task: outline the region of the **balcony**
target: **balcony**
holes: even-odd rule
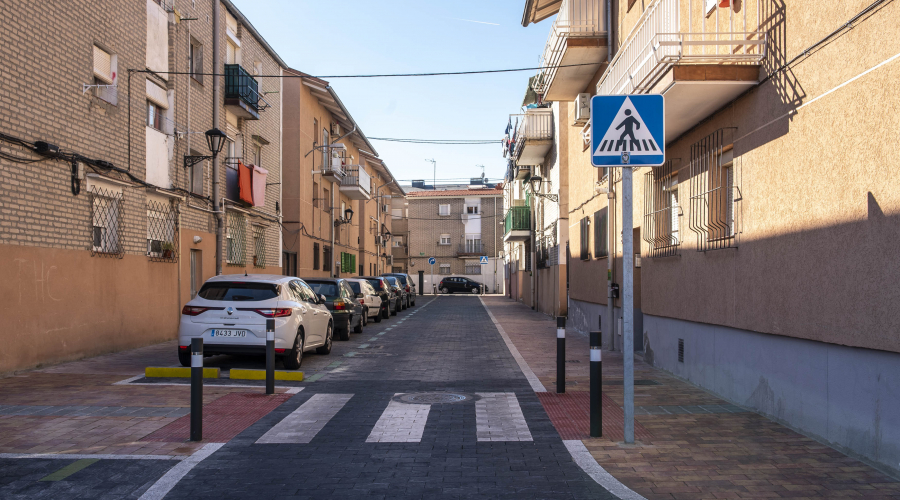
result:
[[[682,134],[759,82],[759,66],[766,54],[766,32],[760,29],[760,0],[743,0],[739,14],[729,7],[717,7],[718,2],[689,2],[685,9],[683,0],[654,0],[645,11],[610,65],[597,83],[597,95],[613,95],[659,93],[666,96],[665,141],[669,142]]]
[[[225,64],[225,95],[224,104],[227,109],[239,117],[250,120],[259,120],[259,112],[268,108],[268,104],[259,93],[259,85],[256,79],[249,74],[244,68],[236,64]]]
[[[531,235],[530,218],[530,207],[526,206],[517,206],[509,208],[504,219],[504,242],[511,241],[525,241],[529,239]]]
[[[371,179],[368,173],[357,165],[352,165],[344,168],[344,174],[340,181],[340,185],[339,190],[349,198],[357,200],[371,200]]]
[[[525,165],[521,166],[516,166],[515,171],[515,179],[520,180],[527,181],[531,177],[532,173],[532,167],[529,165]]]
[[[468,240],[466,243],[458,245],[457,257],[468,257],[483,256],[487,255],[485,247],[481,241],[475,240]]]
[[[543,164],[545,156],[553,145],[553,119],[552,110],[548,108],[527,109],[525,114],[510,115],[517,119],[519,124],[515,134],[516,141],[513,155],[517,165],[529,166]]]
[[[539,72],[533,87],[536,93],[544,95],[544,101],[570,101],[583,91],[608,57],[608,42],[605,5],[605,0],[562,0],[557,17],[552,26],[541,60]]]
[[[391,254],[394,260],[405,259],[409,257],[408,248],[407,246],[402,245],[400,246],[395,246],[391,247]]]

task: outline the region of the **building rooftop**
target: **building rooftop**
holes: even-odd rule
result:
[[[478,196],[503,196],[502,186],[497,188],[482,188],[464,189],[442,190],[430,190],[414,191],[406,193],[408,198],[427,197],[455,197]]]

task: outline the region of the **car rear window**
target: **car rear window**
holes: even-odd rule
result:
[[[387,276],[389,277],[385,277],[384,279],[393,285],[397,285],[397,280],[395,277]]]
[[[333,282],[323,282],[305,281],[312,289],[317,295],[324,295],[327,297],[331,296],[332,297],[340,295],[337,284]]]
[[[407,283],[407,280],[405,276],[399,275],[395,275],[394,277],[398,280],[404,285],[408,284]]]
[[[382,284],[381,280],[371,279],[367,281],[372,285],[375,290],[381,290],[382,288]]]
[[[350,286],[354,293],[358,294],[361,293],[360,287],[360,283],[358,282],[351,282],[353,281],[347,283]]]
[[[201,298],[208,300],[223,301],[259,301],[271,299],[278,297],[277,285],[266,283],[238,282],[211,282],[203,285],[198,294]]]

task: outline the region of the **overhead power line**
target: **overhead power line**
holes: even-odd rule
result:
[[[440,145],[444,144],[451,145],[484,145],[488,144],[495,145],[501,143],[501,139],[483,140],[451,139],[422,139],[400,138],[367,137],[371,140],[420,144],[433,144]]]

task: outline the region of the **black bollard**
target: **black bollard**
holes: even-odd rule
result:
[[[590,334],[590,437],[602,437],[602,377],[601,348],[601,331],[592,331]]]
[[[274,344],[274,319],[266,319],[266,394],[269,395],[274,394],[275,387],[274,372],[275,359]]]
[[[565,393],[565,363],[566,359],[565,350],[565,327],[566,317],[557,317],[557,393]]]
[[[191,338],[191,392],[190,441],[202,441],[202,418],[203,396],[203,338]]]

